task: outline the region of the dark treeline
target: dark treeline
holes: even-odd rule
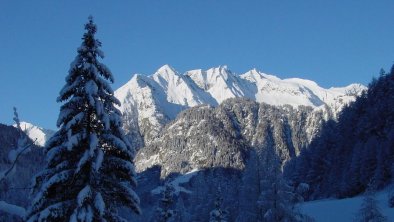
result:
[[[394,65],[389,74],[382,70],[378,79],[373,79],[368,89],[352,103],[342,110],[337,122],[328,120],[322,128],[321,134],[312,141],[308,149],[304,149],[299,157],[289,162],[285,171],[286,176],[296,183],[308,183],[311,187],[308,199],[315,199],[329,197],[350,197],[363,192],[367,189],[381,189],[389,183],[394,175],[393,167],[394,141]]]

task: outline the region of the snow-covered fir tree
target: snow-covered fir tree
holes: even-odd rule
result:
[[[13,111],[14,115],[13,120],[18,131],[19,135],[17,141],[17,143],[14,149],[10,150],[8,157],[10,163],[14,163],[16,160],[17,156],[22,154],[23,153],[27,153],[25,152],[29,145],[29,141],[28,136],[24,133],[22,127],[21,129],[21,125],[18,112],[16,107],[13,107]]]
[[[17,111],[17,108],[15,107],[13,107],[13,111],[14,115],[13,120],[15,122],[16,126],[17,129],[21,131],[22,131],[20,123],[19,115]]]
[[[125,207],[136,213],[140,213],[139,199],[133,189],[136,184],[133,160],[135,153],[131,146],[122,129],[121,114],[115,106],[121,103],[116,99],[109,83],[113,83],[114,80],[110,70],[98,60],[104,57],[103,53],[100,49],[102,43],[94,37],[97,29],[91,16],[86,26],[82,44],[78,49],[78,54],[71,64],[65,85],[61,90],[57,101],[64,103],[61,107],[57,123],[59,129],[47,143],[45,147],[47,162],[46,168],[35,177],[34,191],[35,196],[27,212],[26,221],[125,221],[118,213],[118,207]]]
[[[357,214],[354,221],[357,222],[383,222],[387,221],[387,218],[381,213],[374,195],[371,191],[370,193],[369,193],[365,196],[358,213]]]
[[[294,203],[295,205],[296,195],[293,191],[292,187],[288,185],[282,176],[281,165],[279,158],[274,149],[267,148],[263,153],[263,161],[265,166],[267,167],[265,173],[261,182],[261,193],[258,202],[261,212],[262,216],[262,220],[268,222],[284,222],[301,221],[302,216],[295,208]]]
[[[219,185],[218,191],[217,191],[214,203],[214,208],[210,213],[210,218],[209,222],[227,222],[227,217],[228,213],[227,211],[222,209],[222,205],[223,199],[221,191],[221,187]]]
[[[166,184],[164,189],[162,193],[162,198],[160,199],[160,203],[158,208],[157,209],[157,217],[154,221],[161,222],[167,222],[174,221],[175,219],[175,214],[176,212],[172,209],[174,204],[174,187],[170,184]]]

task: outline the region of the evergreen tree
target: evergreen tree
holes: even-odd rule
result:
[[[21,130],[22,131],[20,123],[19,114],[18,116],[17,108],[15,107],[13,107],[14,115],[13,119],[16,125],[16,127],[20,132],[20,134],[22,133]]]
[[[174,201],[173,199],[174,193],[174,189],[172,185],[166,183],[162,198],[160,200],[160,207],[157,208],[158,213],[157,220],[155,221],[162,222],[167,222],[172,221],[176,218],[174,218],[175,214],[175,211],[172,209]]]
[[[341,187],[343,196],[353,196],[356,194],[360,193],[364,188],[362,183],[361,182],[360,177],[361,173],[362,173],[360,169],[362,164],[361,157],[362,144],[358,143],[354,146],[353,152],[351,156],[351,160],[349,162],[348,169],[343,173],[347,179],[344,182],[343,186]]]
[[[261,182],[261,187],[262,192],[259,197],[258,204],[261,210],[263,221],[272,222],[270,221],[280,222],[284,222],[299,221],[300,215],[299,213],[295,211],[294,206],[295,195],[292,188],[286,183],[282,176],[281,165],[278,157],[275,151],[272,149],[267,148],[263,155],[263,159],[264,163],[267,168],[264,178]]]
[[[19,116],[16,107],[13,107],[14,114],[13,121],[14,121],[19,134],[15,148],[9,151],[8,158],[10,162],[10,163],[14,163],[16,160],[18,155],[20,155],[26,151],[29,145],[29,139],[22,129],[21,126]]]
[[[384,77],[386,74],[386,72],[382,67],[379,72],[379,77]]]
[[[355,219],[355,221],[360,222],[383,222],[388,221],[386,217],[382,215],[377,205],[377,202],[373,194],[371,193],[370,193],[365,196],[360,209]]]
[[[65,85],[60,92],[57,102],[65,102],[61,107],[57,123],[59,129],[47,143],[45,147],[47,162],[46,168],[35,177],[34,191],[35,196],[27,212],[27,221],[125,221],[118,214],[118,207],[127,207],[136,213],[140,213],[139,199],[133,189],[136,184],[133,160],[136,153],[131,146],[122,129],[121,112],[113,106],[121,103],[114,97],[114,93],[109,84],[115,81],[109,69],[98,60],[104,56],[100,48],[102,43],[94,37],[97,29],[91,16],[89,20],[85,27],[86,31],[82,39],[82,45],[78,49],[78,54],[71,64]]]
[[[214,208],[210,213],[210,222],[227,222],[227,217],[228,213],[227,211],[222,209],[222,204],[223,200],[221,190],[221,188],[219,187],[217,192],[214,204]]]

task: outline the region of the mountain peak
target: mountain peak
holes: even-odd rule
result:
[[[27,122],[23,122],[23,120],[20,124],[21,128],[31,140],[36,142],[36,145],[43,146],[44,146],[46,141],[54,134],[54,131],[46,129],[39,127]],[[16,123],[12,126],[16,127]]]
[[[249,70],[252,72],[260,73],[260,71],[256,68],[251,69],[253,70]]]
[[[262,72],[261,72],[255,68],[252,68],[254,69],[248,71],[244,74],[242,75],[249,76],[254,78],[258,77],[262,78],[263,76],[262,77]]]
[[[228,73],[232,71],[228,68],[228,66],[226,65],[220,65],[217,67],[215,67],[208,70],[209,72],[210,70],[215,73],[216,72],[221,74],[222,73]]]
[[[171,74],[175,74],[177,73],[175,69],[174,68],[167,64],[164,65],[157,70],[156,73],[165,74],[163,73]]]
[[[176,81],[181,77],[176,70],[167,64],[159,68],[152,77],[154,78],[152,79],[159,83],[162,87],[167,88],[167,85],[171,82]]]
[[[229,71],[228,66],[226,65],[221,65],[218,67],[220,70],[224,70]]]

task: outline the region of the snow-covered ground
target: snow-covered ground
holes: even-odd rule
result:
[[[4,201],[0,201],[0,213],[2,212],[7,213],[12,215],[16,215],[22,218],[25,216],[26,210],[23,208],[22,207],[11,204],[8,203]]]
[[[301,205],[302,212],[314,218],[318,222],[349,222],[353,221],[359,210],[363,201],[364,196],[358,196],[353,198],[339,199],[334,199],[322,200],[306,202]],[[383,191],[376,194],[376,198],[380,211],[383,215],[387,217],[388,221],[394,221],[394,208],[388,208],[388,191]]]
[[[178,195],[181,192],[190,193],[192,192],[188,190],[181,186],[181,185],[189,182],[191,178],[198,174],[199,170],[200,169],[194,169],[184,174],[182,174],[172,180],[167,184],[171,185],[174,189],[174,194]],[[164,186],[160,186],[151,191],[152,194],[159,194],[165,190],[165,188]]]

